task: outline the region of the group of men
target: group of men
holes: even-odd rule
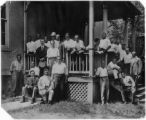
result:
[[[120,45],[119,40],[116,44],[113,40],[111,44],[110,39],[106,38],[106,33],[103,33],[102,38],[99,42],[97,53],[102,55],[102,56],[104,59],[102,60],[101,67],[98,67],[96,71],[96,76],[99,76],[100,78],[100,83],[101,101],[103,105],[106,102],[108,103],[109,97],[109,77],[112,76],[113,76],[115,85],[120,85],[122,91],[127,91],[127,88],[131,93],[131,101],[134,102],[133,97],[135,91],[136,83],[136,77],[140,74],[142,67],[142,63],[140,59],[136,56],[136,52],[134,51],[131,53],[129,50],[129,48],[125,48],[124,44]],[[110,60],[107,66],[106,65],[105,60],[105,55],[106,55],[108,54],[108,56],[112,58],[111,62]],[[124,95],[122,93],[122,98],[123,102],[127,102]],[[105,100],[104,93],[106,90],[106,101]]]
[[[52,101],[55,94],[57,94],[56,102],[57,101],[62,100],[64,97],[64,84],[66,79],[67,73],[66,69],[67,71],[66,64],[63,62],[62,62],[61,58],[58,56],[56,59],[55,63],[54,63],[52,68],[51,75],[49,75],[49,69],[51,68],[45,67],[43,70],[43,74],[44,75],[40,76],[39,71],[39,67],[35,66],[33,61],[32,64],[32,65],[29,71],[29,76],[27,76],[25,80],[25,84],[22,88],[22,101],[20,102],[25,102],[28,95],[32,95],[32,99],[31,102],[32,104],[37,100],[35,99],[38,92],[40,96],[41,95],[42,98],[41,103],[45,103],[52,104]]]
[[[37,92],[42,96],[42,103],[51,103],[53,98],[54,94],[60,95],[59,99],[63,99],[64,87],[66,76],[68,76],[67,67],[63,59],[62,47],[65,51],[71,54],[78,54],[82,53],[91,49],[89,45],[85,47],[83,40],[79,39],[79,35],[75,35],[73,40],[71,39],[69,33],[65,33],[65,40],[60,42],[60,35],[52,31],[51,35],[51,40],[48,40],[47,37],[41,38],[39,34],[37,34],[37,39],[34,41],[29,35],[28,40],[29,42],[26,44],[27,48],[27,54],[32,55],[36,55],[37,61],[36,66],[33,60],[29,71],[29,75],[26,79],[22,88],[22,102],[26,102],[26,95],[30,92],[32,95],[32,103],[34,103]],[[113,39],[108,39],[105,32],[102,35],[102,39],[95,39],[94,44],[94,49],[95,53],[100,54],[103,60],[102,59],[101,67],[97,68],[96,75],[100,77],[100,83],[101,101],[103,105],[105,101],[104,92],[106,89],[107,97],[107,103],[109,98],[109,76],[112,75],[114,76],[114,82],[122,84],[123,88],[126,86],[134,93],[135,84],[135,80],[136,76],[140,73],[142,65],[140,60],[141,59],[137,57],[135,52],[130,53],[129,48],[125,49],[124,45],[117,41]],[[17,79],[22,75],[22,71],[23,67],[21,60],[21,55],[17,55],[17,61],[12,62],[10,70],[15,79],[16,76],[14,92],[14,94],[16,90],[16,86],[20,86],[18,81],[23,82]],[[108,53],[109,58],[112,58],[107,66],[105,66],[105,58]]]

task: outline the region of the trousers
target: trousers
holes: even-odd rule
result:
[[[32,98],[35,98],[36,96],[36,92],[37,94],[38,88],[37,87],[33,87],[29,88],[27,86],[23,86],[25,87],[22,87],[22,96],[25,96],[29,94],[30,92],[32,94]]]
[[[106,92],[106,99],[108,102],[109,98],[109,80],[107,76],[105,77],[100,77],[100,88],[101,96],[101,100],[103,103],[105,99],[104,95],[104,92]]]

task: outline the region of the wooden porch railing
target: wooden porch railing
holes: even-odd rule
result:
[[[31,66],[31,62],[34,62],[36,66],[36,63],[37,65],[36,56],[35,55],[25,54],[25,69],[28,70],[29,70]]]
[[[80,55],[81,54],[77,55],[73,55],[69,53],[67,53],[66,57],[66,61],[68,68],[68,72],[72,74],[88,74],[89,72],[89,53],[84,53]]]

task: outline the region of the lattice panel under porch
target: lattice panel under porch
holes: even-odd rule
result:
[[[66,91],[67,89],[66,94],[68,99],[70,100],[77,101],[81,101],[86,102],[87,101],[88,87],[88,83],[73,82],[69,82],[66,86],[67,87]]]

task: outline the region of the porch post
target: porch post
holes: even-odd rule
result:
[[[106,32],[107,34],[107,28],[108,16],[108,12],[107,5],[103,4],[103,32]]]
[[[27,9],[26,4],[26,2],[24,2],[24,70],[26,70],[26,52],[25,54],[26,50],[26,38],[27,32],[26,28],[27,22],[27,14],[26,7]]]
[[[103,32],[107,33],[107,29],[108,17],[108,12],[107,5],[105,4],[103,4]],[[105,66],[107,66],[107,62],[108,56],[106,53],[105,58]]]
[[[128,47],[128,24],[129,26],[128,18],[126,18],[125,21],[125,27],[124,31],[125,29],[124,34],[124,42],[126,43],[126,47]]]
[[[93,1],[89,1],[89,44],[92,49],[93,47],[93,34],[94,30],[93,32],[94,24],[94,2]],[[89,76],[91,76],[92,77],[94,73],[93,72],[93,64],[94,56],[94,52],[95,51],[91,50],[89,52]]]

